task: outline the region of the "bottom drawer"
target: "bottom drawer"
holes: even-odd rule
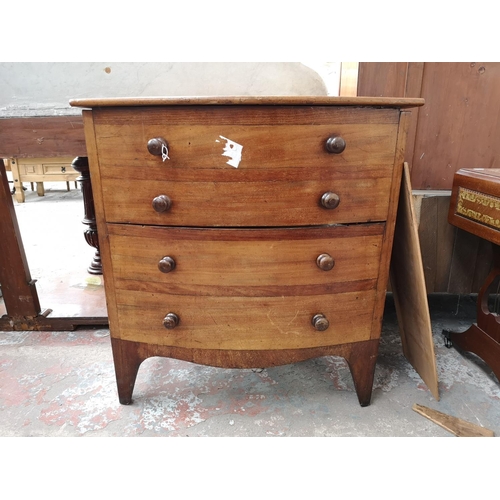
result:
[[[326,346],[367,340],[371,338],[372,320],[376,289],[327,295],[271,297],[223,297],[168,295],[139,291],[117,290],[119,331],[111,335],[127,340],[179,347],[202,349],[250,350],[293,349]],[[328,329],[320,331],[313,326],[312,318],[317,314],[323,314],[329,322]],[[168,313],[173,313],[179,317],[179,324],[173,329],[168,329],[162,324]]]

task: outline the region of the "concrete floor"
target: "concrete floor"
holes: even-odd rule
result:
[[[442,329],[465,330],[473,319],[473,306],[456,315],[453,307],[431,311],[441,399],[437,402],[403,355],[395,314],[390,304],[386,310],[371,405],[362,409],[359,405],[347,365],[342,358],[325,357],[290,365],[260,370],[232,370],[200,366],[172,359],[150,358],[141,365],[134,392],[134,403],[129,406],[120,406],[117,396],[108,329],[78,329],[72,332],[0,332],[0,436],[59,436],[66,437],[89,436],[216,436],[375,437],[454,437],[450,433],[411,409],[417,403],[491,429],[497,436],[500,432],[500,384],[489,367],[477,356],[444,347]],[[24,205],[14,202],[32,276],[36,279],[43,308],[50,297],[42,295],[44,290],[51,290],[50,280],[81,291],[83,298],[101,293],[99,282],[85,273],[94,251],[83,241],[83,208],[80,191],[73,189],[66,193],[64,183],[46,184],[46,196],[42,198],[28,189]]]

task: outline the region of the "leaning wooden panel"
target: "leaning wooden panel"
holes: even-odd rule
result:
[[[404,166],[392,254],[390,275],[404,354],[423,380],[435,398],[439,400],[438,380],[431,324],[426,291],[423,267],[413,206],[408,164],[405,162]]]

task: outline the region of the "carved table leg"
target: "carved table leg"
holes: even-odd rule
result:
[[[76,180],[81,183],[84,205],[84,218],[82,222],[89,227],[84,233],[85,239],[90,246],[96,249],[96,253],[88,269],[89,274],[102,275],[102,266],[100,254],[97,229],[93,196],[92,188],[90,180],[88,157],[76,157],[72,163],[72,167],[81,174]]]
[[[490,311],[488,304],[488,298],[491,293],[497,293],[498,283],[500,279],[500,247],[493,244],[493,253],[494,265],[492,270],[486,279],[478,295],[477,302],[477,322],[470,327],[466,332],[461,333],[444,330],[443,333],[448,348],[454,345],[465,351],[474,353],[486,362],[500,381],[500,317],[498,313]]]

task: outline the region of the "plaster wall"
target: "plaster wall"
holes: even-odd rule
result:
[[[46,116],[80,114],[82,110],[69,107],[69,99],[93,97],[172,96],[219,95],[338,95],[338,82],[341,63],[333,63],[227,62],[159,62],[115,62],[2,62],[0,66],[0,117]]]

